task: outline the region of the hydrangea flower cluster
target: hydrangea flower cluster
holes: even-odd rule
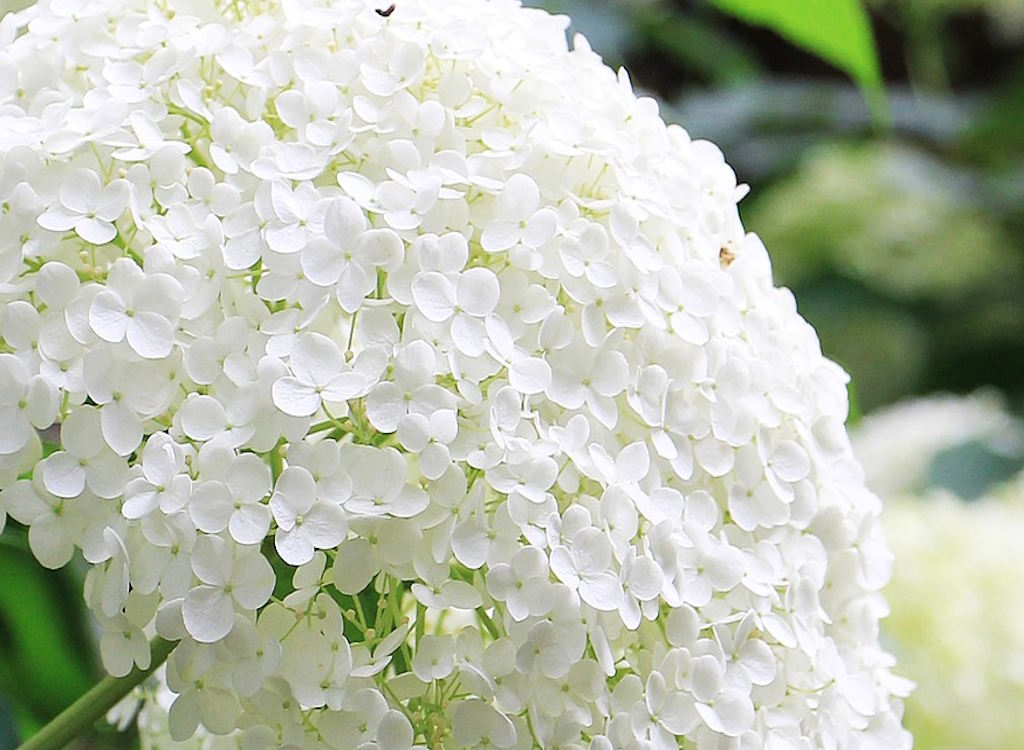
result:
[[[1000,482],[985,452],[1020,462],[1024,426],[1006,407],[1005,400],[993,391],[980,391],[965,396],[942,394],[901,402],[863,418],[850,433],[856,453],[863,461],[869,484],[885,492],[884,524],[897,556],[892,578],[884,591],[892,602],[892,612],[883,623],[882,638],[894,651],[904,671],[918,686],[906,703],[904,719],[920,750],[953,750],[966,747],[989,750],[1024,745],[1024,727],[1016,709],[1024,700],[1021,657],[1024,652],[1024,624],[1018,614],[1024,607],[1024,552],[1019,541],[1024,533],[1024,473]],[[957,461],[954,451],[980,445],[985,451],[969,450],[959,460],[960,473],[972,478],[981,492],[970,500],[931,480],[929,466]]]
[[[114,676],[149,664],[148,635],[179,642],[166,666],[169,736],[232,735],[246,748],[330,748],[851,749],[910,747],[900,721],[902,689],[876,636],[890,560],[878,524],[879,501],[865,488],[844,429],[846,375],[826,359],[787,291],[774,288],[765,247],[742,229],[735,204],[745,193],[715,147],[668,125],[579,39],[567,49],[564,21],[506,0],[402,0],[387,10],[363,0],[43,0],[0,21],[0,379],[0,512],[29,527],[31,549],[44,566],[61,567],[78,549],[90,565],[84,596],[103,629],[102,660]]]

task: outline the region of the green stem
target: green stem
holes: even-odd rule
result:
[[[500,632],[498,627],[492,618],[491,618],[481,606],[475,611],[478,617],[494,640],[500,640]]]
[[[281,453],[281,449],[284,444],[283,438],[271,451],[269,457],[269,461],[272,474],[272,480],[275,484],[280,476],[283,472],[283,458]]]
[[[142,670],[137,668],[123,678],[106,677],[46,725],[36,734],[20,746],[19,750],[59,750],[83,735],[112,708],[165,662],[177,643],[157,637],[151,643],[151,659],[149,668]]]

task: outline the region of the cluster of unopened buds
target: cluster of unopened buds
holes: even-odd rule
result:
[[[100,653],[113,676],[149,666],[151,637],[176,643],[143,724],[176,740],[229,734],[245,748],[478,748],[896,750],[910,745],[899,719],[902,687],[876,637],[890,558],[844,429],[846,375],[826,359],[787,291],[774,288],[765,248],[742,228],[735,205],[744,192],[716,148],[668,125],[579,39],[567,49],[564,21],[508,0],[404,0],[387,9],[359,0],[42,0],[0,22],[0,510],[27,528],[32,551],[45,567],[62,567],[78,550],[90,565],[84,597],[103,630]]]

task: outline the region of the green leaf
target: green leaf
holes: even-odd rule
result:
[[[845,72],[861,86],[878,117],[886,111],[879,61],[868,16],[860,0],[709,0],[719,9],[751,24],[765,26],[792,43],[820,57]]]
[[[6,699],[26,735],[71,703],[91,686],[94,680],[80,581],[73,580],[68,569],[49,571],[40,567],[30,555],[13,544],[0,544],[0,692]],[[3,539],[18,538],[20,529],[7,528]]]

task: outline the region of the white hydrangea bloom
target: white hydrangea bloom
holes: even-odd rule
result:
[[[580,37],[568,48],[564,20],[507,0],[401,0],[389,11],[366,0],[185,2],[43,0],[0,21],[7,84],[0,89],[0,379],[0,512],[29,527],[29,544],[44,565],[62,566],[78,547],[93,566],[86,598],[104,629],[104,664],[116,674],[142,663],[141,633],[179,642],[166,668],[166,685],[139,717],[147,742],[184,741],[215,748],[226,734],[246,748],[756,748],[909,748],[900,720],[903,689],[876,637],[889,558],[877,524],[879,502],[865,487],[845,434],[846,375],[824,357],[788,292],[774,288],[765,247],[742,228],[735,205],[745,192],[717,149],[660,120],[656,104],[602,64]]]

